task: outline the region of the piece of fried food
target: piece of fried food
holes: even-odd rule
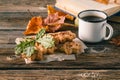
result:
[[[57,49],[59,50],[66,53],[68,55],[73,54],[71,53],[77,54],[81,52],[82,45],[81,47],[80,43],[72,41],[73,42],[65,42],[64,44],[60,45],[61,46]]]
[[[46,54],[51,54],[55,53],[56,49],[60,48],[59,47],[58,45],[62,44],[60,43],[66,43],[61,47],[61,51],[66,52],[64,53],[69,54],[76,53],[76,54],[80,52],[80,47],[79,43],[71,42],[68,41],[72,41],[75,37],[76,39],[76,37],[75,33],[74,33],[70,31],[61,31],[63,32],[49,33],[52,37],[53,36],[54,41],[55,39],[55,43],[56,45],[52,47],[48,48],[46,48],[39,43],[35,43],[36,50],[38,51],[36,60],[43,60],[43,55]],[[70,49],[66,47],[70,47],[71,44],[72,46],[73,47],[69,50]]]
[[[49,48],[45,48],[45,47],[38,43],[35,43],[35,46],[38,52],[37,55],[36,60],[43,60],[44,59],[43,55],[46,54],[51,54],[55,53],[56,47],[54,46]]]
[[[54,53],[56,48],[55,47],[55,46],[49,48],[45,48],[45,47],[38,43],[39,44],[35,44],[36,47],[39,53],[46,54],[53,54]]]
[[[26,54],[22,53],[21,57],[30,61],[35,61],[37,56],[37,53],[32,54],[30,57],[27,57]]]
[[[75,37],[76,39],[76,34],[70,31],[61,31],[63,32],[50,33],[48,34],[52,35],[55,41],[55,44],[58,44],[63,43],[67,41],[72,41]]]

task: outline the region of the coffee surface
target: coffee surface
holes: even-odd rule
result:
[[[80,18],[82,19],[89,22],[98,22],[103,20],[104,18],[97,16],[87,16]]]

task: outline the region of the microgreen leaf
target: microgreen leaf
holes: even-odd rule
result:
[[[16,47],[15,48],[15,54],[19,55],[23,53],[26,54],[26,57],[30,57],[31,55],[35,53],[35,47],[34,49],[35,45],[35,42],[38,42],[39,43],[46,48],[49,48],[55,46],[54,41],[52,36],[48,34],[45,35],[45,29],[41,29],[37,35],[36,34],[36,38],[32,39],[34,38],[26,38],[22,41],[21,41],[19,45],[18,43]]]
[[[26,38],[25,41],[21,41],[21,43],[16,46],[15,49],[15,54],[20,55],[18,54],[25,53],[26,55],[30,55],[29,56],[33,54],[35,50],[34,48],[33,48],[35,44],[35,40],[28,38],[30,39]]]
[[[41,29],[36,36],[36,40],[42,37],[45,33],[45,29]]]
[[[34,46],[28,46],[30,47],[26,47],[23,52],[25,53],[27,57],[29,57],[33,54],[34,54],[35,51]]]
[[[36,41],[45,47],[45,48],[49,48],[54,46],[54,41],[52,36],[48,34],[45,35],[41,38],[40,38]]]

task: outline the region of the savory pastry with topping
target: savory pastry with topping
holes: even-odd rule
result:
[[[73,54],[71,53],[77,54],[81,52],[81,48],[82,48],[80,44],[77,42],[72,41],[70,42],[65,42],[64,44],[60,45],[60,46],[59,50],[69,55],[69,54]]]
[[[57,53],[55,52],[57,51],[63,52],[68,55],[73,53],[76,54],[80,53],[81,51],[81,44],[77,42],[76,42],[72,40],[76,38],[76,37],[75,33],[74,33],[70,31],[64,31],[53,33],[47,33],[46,34],[45,29],[41,29],[37,35],[33,37],[23,38],[16,39],[17,46],[15,47],[15,51],[16,55],[20,55],[21,57],[30,61],[42,60],[44,59],[44,55],[46,54],[50,55],[51,54]]]
[[[52,37],[53,35],[54,41],[55,39],[55,44],[66,43],[64,42],[71,41],[75,38],[76,38],[76,34],[70,31],[62,31],[60,32],[53,33],[49,33]]]

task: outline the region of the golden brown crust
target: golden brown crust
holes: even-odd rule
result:
[[[81,48],[82,48],[80,44],[80,43],[72,41],[73,42],[66,42],[60,46],[59,50],[63,52],[64,52],[69,55],[70,54],[75,53],[73,54],[77,54],[81,52]]]
[[[72,41],[75,37],[76,39],[76,34],[70,31],[61,31],[63,32],[50,33],[48,34],[52,35],[55,41],[55,44],[59,44],[64,43],[68,41]]]
[[[54,51],[59,51],[63,52],[68,55],[73,53],[76,54],[81,53],[81,48],[82,48],[80,43],[79,42],[75,42],[72,40],[76,38],[76,34],[70,31],[64,31],[60,32],[52,33],[47,33],[49,34],[54,37],[53,38],[55,41],[55,46],[49,48],[45,48],[44,46],[37,42],[35,44],[35,50],[36,50],[35,54],[31,55],[33,56],[27,57],[26,56],[23,52],[22,57],[23,58],[25,58],[29,60],[29,61],[42,60],[44,59],[44,54],[53,54],[56,52]]]
[[[27,57],[26,54],[22,53],[21,57],[24,58],[28,59],[30,61],[35,61],[37,56],[37,53],[32,54],[30,57]]]

